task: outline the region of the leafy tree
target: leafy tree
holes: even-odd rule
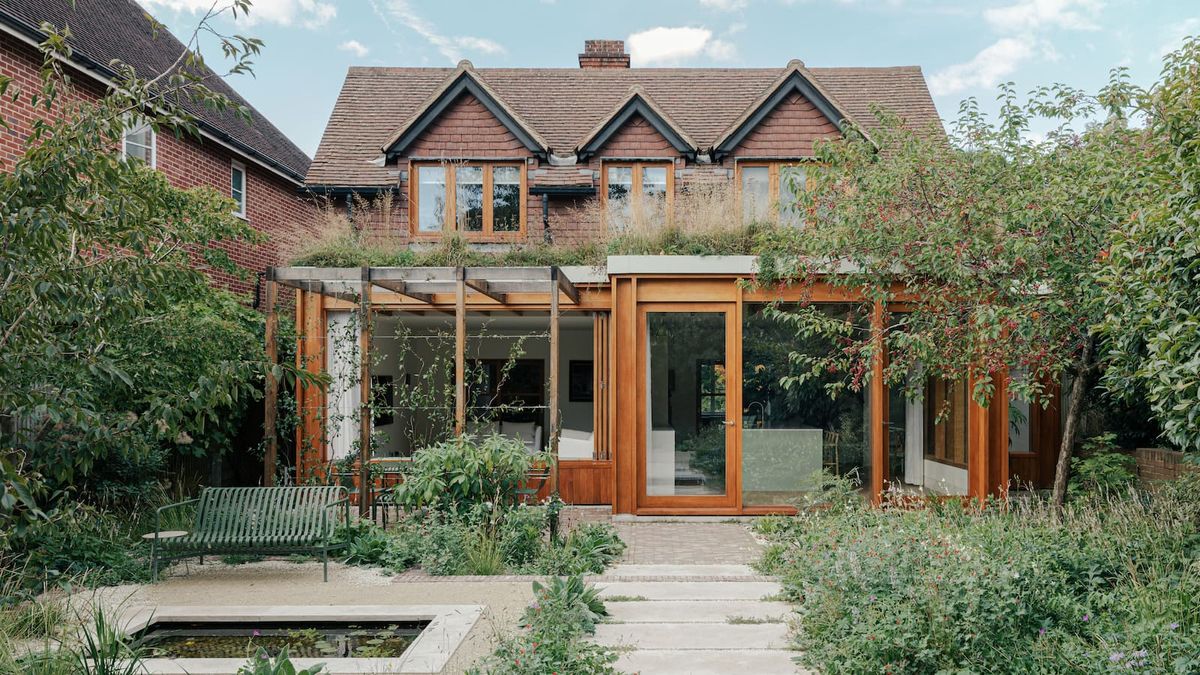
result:
[[[1139,96],[1139,112],[1144,116],[1149,146],[1140,160],[1155,197],[1118,228],[1100,275],[1106,312],[1099,328],[1108,339],[1110,363],[1103,380],[1110,391],[1127,396],[1135,392],[1145,395],[1167,441],[1183,449],[1200,450],[1200,150],[1200,38],[1192,38],[1179,50],[1167,56],[1159,83]]]
[[[22,92],[9,77],[0,77],[0,94],[36,105],[45,119],[34,121],[26,152],[0,180],[0,399],[0,457],[4,457],[4,498],[0,500],[0,528],[10,518],[36,518],[40,512],[31,505],[39,473],[59,486],[75,484],[104,463],[157,446],[175,446],[195,438],[255,396],[266,366],[261,345],[250,343],[258,317],[209,285],[205,271],[237,271],[221,246],[256,240],[258,235],[233,214],[233,202],[210,188],[176,189],[159,173],[115,153],[130,120],[144,120],[161,133],[197,136],[198,128],[193,112],[203,106],[234,111],[248,120],[248,112],[204,83],[214,76],[196,51],[198,34],[216,35],[233,65],[229,72],[246,72],[261,43],[253,38],[220,35],[210,23],[217,9],[205,16],[172,67],[148,80],[119,62],[117,84],[96,101],[77,92],[59,56],[69,55],[69,30],[46,25],[40,89]],[[232,11],[248,11],[247,0],[234,0]]]
[[[872,360],[883,346],[889,355],[883,378],[889,386],[903,387],[910,398],[920,398],[923,384],[913,373],[954,381],[974,375],[973,399],[987,406],[1002,374],[1011,394],[1045,406],[1053,393],[1051,385],[1070,377],[1067,411],[1055,489],[1060,504],[1089,379],[1100,363],[1094,326],[1102,319],[1101,289],[1095,275],[1111,230],[1128,218],[1140,196],[1139,161],[1144,136],[1127,123],[1135,91],[1122,71],[1115,71],[1108,86],[1095,96],[1062,86],[1037,90],[1023,104],[1008,84],[1001,88],[998,119],[986,119],[973,99],[963,103],[950,140],[938,129],[912,129],[895,115],[877,110],[880,126],[868,133],[853,128],[844,140],[821,144],[817,154],[823,170],[808,172],[809,189],[797,205],[814,225],[801,231],[779,233],[763,263],[765,279],[787,279],[809,285],[822,282],[863,292],[867,313],[875,302],[889,309],[904,302],[904,313],[886,313],[879,331],[819,313],[810,307],[787,318],[803,334],[826,334],[843,348],[827,356],[798,356],[809,370],[801,379],[839,372],[843,377],[826,385],[831,392],[862,387],[870,378]],[[1028,133],[1035,118],[1052,120],[1058,125],[1041,141]],[[1027,375],[1015,379],[1010,369]]]

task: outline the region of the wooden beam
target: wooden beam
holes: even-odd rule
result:
[[[504,294],[492,290],[490,282],[483,280],[475,280],[465,279],[464,282],[467,287],[499,303],[504,304],[506,302]]]
[[[550,381],[549,404],[549,431],[550,451],[553,467],[550,477],[550,493],[554,493],[558,491],[559,401],[559,343],[560,339],[559,324],[559,304],[557,291],[553,290],[550,295],[550,336],[549,341]],[[557,289],[557,268],[552,268],[552,289]]]
[[[884,480],[887,446],[888,420],[885,413],[884,352],[886,348],[883,304],[878,301],[874,303],[871,318],[871,329],[874,335],[875,352],[871,362],[872,373],[869,388],[870,418],[873,432],[870,436],[871,468],[870,477],[871,500],[873,504],[880,504],[884,485]]]
[[[456,271],[457,279],[456,288],[455,325],[455,433],[459,435],[465,433],[466,411],[465,362],[466,324],[466,308],[465,304],[466,292],[464,269],[459,267]]]
[[[370,352],[372,331],[370,310],[371,294],[370,267],[362,267],[361,272],[362,289],[359,304],[360,330],[360,438],[359,467],[359,514],[363,517],[368,516],[371,491],[370,478],[371,438],[371,430],[373,419],[373,398],[371,384]]]
[[[269,268],[266,273],[265,290],[265,346],[267,361],[264,401],[264,435],[265,445],[263,486],[273,487],[277,464],[278,442],[276,430],[276,419],[278,388],[278,383],[275,373],[278,357],[277,332],[278,317],[275,309],[277,298],[277,286],[273,276],[274,269]]]
[[[415,291],[409,288],[409,282],[373,279],[372,283],[386,289],[427,304],[432,304],[433,300],[432,294]]]
[[[557,288],[552,288],[551,292],[556,294],[559,290],[568,297],[572,303],[577,305],[579,302],[579,292],[572,282],[555,266],[554,274],[557,284]]]

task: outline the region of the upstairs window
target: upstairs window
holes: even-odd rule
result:
[[[414,234],[431,235],[449,231],[458,231],[475,238],[506,237],[524,231],[524,206],[525,198],[523,164],[511,163],[472,162],[464,163],[415,164],[410,193],[410,217]]]
[[[152,168],[156,168],[156,140],[155,133],[151,125],[147,121],[131,119],[125,132],[122,143],[122,153],[124,157],[141,161]]]
[[[739,162],[737,166],[737,183],[744,222],[777,222],[781,224],[797,227],[804,225],[803,215],[797,208],[798,191],[806,189],[808,168],[801,163],[773,162]]]
[[[607,226],[611,229],[620,231],[641,225],[657,226],[664,224],[672,200],[673,186],[673,172],[671,163],[605,163],[603,175],[605,184],[602,193],[605,201],[604,212]]]
[[[243,163],[236,161],[231,161],[231,181],[230,194],[236,205],[233,214],[242,218],[246,218],[246,171]]]

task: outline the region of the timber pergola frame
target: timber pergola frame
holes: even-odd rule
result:
[[[549,441],[554,465],[550,478],[552,493],[557,487],[557,469],[559,398],[559,307],[562,298],[572,305],[580,305],[580,293],[558,266],[543,267],[368,267],[354,268],[270,267],[265,273],[266,350],[270,366],[266,380],[264,427],[266,450],[264,457],[264,485],[273,485],[278,451],[275,424],[278,381],[273,371],[278,359],[276,302],[279,285],[357,303],[362,330],[360,337],[360,385],[361,389],[359,505],[360,513],[366,513],[370,494],[369,467],[371,456],[371,400],[370,350],[372,337],[370,313],[381,308],[372,304],[372,290],[377,287],[427,305],[432,310],[445,311],[435,300],[436,295],[454,294],[455,325],[455,433],[462,434],[466,427],[467,400],[465,384],[468,296],[487,298],[496,303],[494,311],[506,310],[509,294],[546,294],[549,313]],[[490,306],[472,305],[471,310],[477,312],[492,310]],[[420,310],[419,304],[405,310]]]

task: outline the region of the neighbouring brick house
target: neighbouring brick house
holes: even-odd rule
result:
[[[215,111],[196,103],[190,111],[198,119],[201,136],[179,138],[169,133],[154,134],[149,128],[131,129],[121,151],[144,160],[166,175],[176,187],[210,186],[237,201],[248,224],[269,238],[261,245],[238,244],[227,247],[234,261],[253,274],[244,279],[215,274],[218,283],[242,294],[256,290],[254,274],[281,263],[314,216],[314,203],[303,196],[303,179],[311,159],[219,77],[206,82],[210,88],[249,108],[252,118],[251,124],[228,111]],[[185,47],[166,30],[154,31],[142,8],[132,0],[90,0],[73,6],[69,0],[0,0],[0,72],[15,79],[12,86],[30,94],[38,91],[43,56],[36,47],[44,38],[39,26],[44,22],[71,29],[73,51],[70,71],[78,96],[101,97],[115,75],[109,65],[114,59],[133,67],[140,77],[152,77],[172,65]],[[47,112],[31,107],[28,94],[23,94],[14,101],[9,95],[0,100],[0,116],[9,121],[11,128],[0,131],[0,170],[6,170],[22,154],[34,120]]]
[[[871,105],[887,107],[915,126],[942,129],[920,68],[808,68],[797,59],[780,68],[632,68],[621,40],[588,40],[576,68],[478,69],[465,60],[456,68],[351,67],[306,180],[312,192],[342,198],[351,193],[366,197],[393,191],[392,213],[372,226],[404,241],[434,238],[454,228],[473,240],[514,242],[572,242],[600,233],[601,223],[580,217],[579,202],[627,192],[663,195],[667,202],[696,184],[726,182],[771,202],[780,189],[779,166],[802,164],[813,156],[813,140],[837,136],[845,119],[869,128],[876,122]],[[463,182],[519,193],[519,216],[504,208],[503,217],[450,203],[456,187]]]
[[[914,402],[882,381],[883,360],[863,390],[830,398],[819,378],[783,386],[797,352],[820,356],[841,349],[832,339],[799,336],[767,308],[807,307],[844,319],[882,324],[886,313],[858,290],[832,285],[755,285],[758,259],[750,255],[611,255],[602,264],[581,266],[463,266],[291,267],[272,270],[268,281],[298,289],[298,351],[307,368],[331,376],[328,389],[300,387],[297,466],[311,469],[331,460],[371,461],[385,468],[403,462],[439,432],[499,433],[558,455],[550,479],[568,503],[611,505],[615,514],[756,514],[784,511],[820,471],[855,476],[874,500],[890,485],[909,493],[983,497],[1005,491],[1011,480],[1044,484],[1052,474],[1059,435],[1059,413],[1012,401],[1000,389],[987,409],[968,397],[972,380],[949,382],[915,373],[926,399]],[[943,130],[920,68],[809,68],[797,60],[778,68],[632,68],[621,41],[587,41],[577,68],[478,69],[465,60],[455,68],[351,68],[306,179],[309,190],[339,200],[388,196],[373,209],[352,209],[356,227],[397,248],[420,247],[454,234],[484,250],[550,242],[562,249],[633,227],[691,226],[710,215],[693,208],[697,195],[720,188],[725,193],[711,222],[734,231],[747,221],[763,228],[817,227],[787,208],[789,191],[802,189],[815,163],[814,141],[839,138],[851,122],[869,136],[877,128],[876,105],[921,132],[942,136]],[[431,394],[414,404],[412,394],[428,387]]]

